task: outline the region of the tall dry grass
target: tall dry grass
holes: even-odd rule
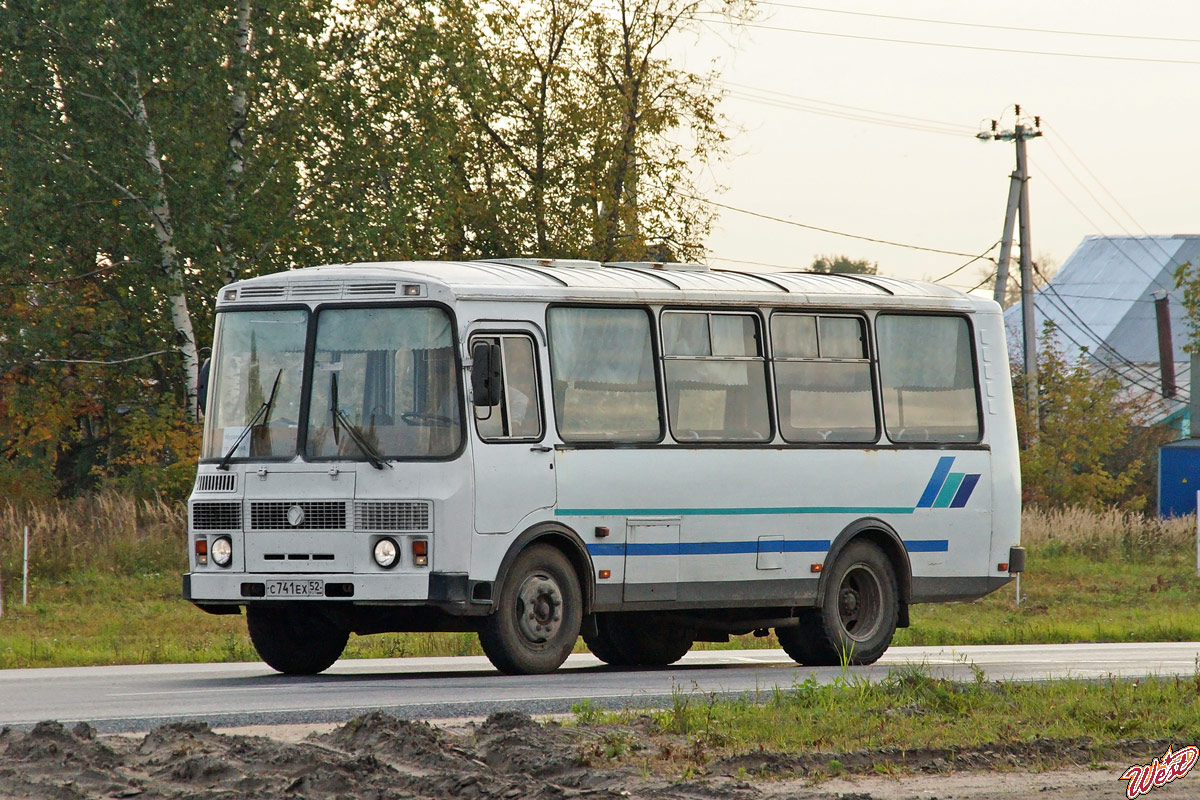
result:
[[[31,572],[41,579],[61,579],[80,569],[92,568],[124,574],[185,570],[186,508],[182,503],[170,503],[157,499],[145,500],[112,491],[40,505],[0,504],[0,569],[6,583],[20,577],[23,527],[28,525],[31,531],[30,550]],[[1163,520],[1113,509],[1098,513],[1078,508],[1048,510],[1026,509],[1022,517],[1022,543],[1027,546],[1103,558],[1134,558],[1148,553],[1179,552],[1194,547],[1196,516]]]
[[[39,578],[59,579],[79,570],[91,568],[123,574],[135,574],[185,569],[186,509],[183,504],[172,504],[159,499],[144,500],[115,492],[104,492],[68,500],[36,505],[0,504],[0,568],[6,583],[20,577],[23,545],[23,528],[30,528],[30,571]]]
[[[1186,551],[1194,546],[1196,531],[1196,515],[1165,519],[1114,509],[1097,512],[1075,507],[1045,510],[1031,507],[1022,513],[1022,545],[1103,558],[1133,558],[1139,555]]]

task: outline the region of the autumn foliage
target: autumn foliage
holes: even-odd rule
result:
[[[1055,342],[1053,324],[1046,324],[1038,361],[1038,426],[1035,432],[1024,402],[1025,377],[1017,372],[1013,376],[1019,438],[1022,444],[1021,463],[1024,503],[1047,508],[1080,507],[1096,512],[1114,506],[1135,512],[1151,505],[1152,471],[1158,444],[1169,438],[1169,431],[1140,427],[1145,402],[1129,395],[1123,383],[1113,373],[1089,358],[1086,352],[1071,360]]]

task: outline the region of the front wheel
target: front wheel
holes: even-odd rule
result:
[[[556,670],[571,652],[579,635],[582,621],[582,593],[578,579],[569,561],[560,551],[550,545],[538,544],[528,548],[517,557],[502,588],[496,610],[485,621],[479,632],[480,645],[491,662],[500,671],[509,674],[544,674]]]
[[[348,641],[349,630],[325,610],[315,606],[307,607],[303,604],[280,606],[265,606],[250,604],[246,610],[248,631],[252,642],[261,659],[277,671],[291,675],[312,675],[324,671],[340,657]]]
[[[894,569],[879,547],[867,541],[855,541],[845,548],[834,563],[823,592],[821,608],[808,610],[801,615],[799,626],[777,630],[776,634],[785,650],[796,661],[810,666],[863,665],[876,662],[889,646],[896,630],[899,611],[899,594]]]

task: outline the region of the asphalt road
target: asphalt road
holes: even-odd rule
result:
[[[300,678],[283,676],[258,663],[124,666],[0,671],[0,724],[25,728],[48,718],[68,723],[86,720],[102,732],[143,731],[171,720],[198,719],[216,726],[335,722],[372,709],[410,718],[429,719],[482,716],[497,710],[517,709],[532,713],[564,712],[584,697],[606,707],[662,706],[675,692],[737,694],[787,688],[811,675],[826,683],[840,674],[839,668],[799,668],[780,650],[694,651],[673,667],[656,670],[619,670],[605,667],[589,654],[572,655],[558,672],[544,676],[503,676],[482,657],[341,660],[323,675]],[[1198,674],[1200,643],[893,647],[876,666],[851,668],[851,674],[881,678],[891,667],[923,663],[937,674],[971,681],[977,667],[990,679],[1035,680],[1068,677],[1081,679]]]

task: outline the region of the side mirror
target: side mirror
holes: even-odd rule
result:
[[[209,358],[204,360],[200,367],[198,372],[197,395],[198,407],[201,414],[206,414],[207,397],[211,364],[211,359]]]
[[[472,346],[472,365],[471,380],[474,405],[478,407],[492,407],[500,405],[501,393],[501,351],[499,345],[480,340]]]

